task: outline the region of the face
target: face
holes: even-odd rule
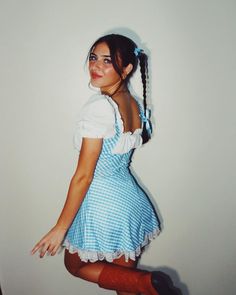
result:
[[[100,43],[94,48],[89,57],[89,69],[91,80],[91,84],[95,87],[100,88],[101,92],[104,92],[109,93],[116,88],[116,84],[118,86],[121,80],[121,78],[114,68],[111,61],[110,51],[109,48],[106,43]]]

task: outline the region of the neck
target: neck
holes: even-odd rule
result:
[[[128,93],[129,91],[126,85],[126,84],[123,83],[123,81],[118,81],[118,82],[111,86],[111,87],[104,89],[105,88],[101,89],[103,88],[100,89],[102,94],[108,95],[112,97],[113,97],[120,93]]]
[[[125,86],[120,88],[111,95],[109,96],[111,97],[113,101],[115,101],[118,106],[124,101],[128,101],[130,98],[130,93],[127,87]]]

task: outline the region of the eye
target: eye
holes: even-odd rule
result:
[[[95,61],[96,60],[96,56],[94,54],[90,54],[89,59],[89,61]]]
[[[111,64],[112,63],[111,59],[105,58],[104,61],[105,64]]]

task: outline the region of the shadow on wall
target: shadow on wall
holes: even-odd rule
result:
[[[161,281],[164,281],[168,286],[170,290],[171,290],[169,295],[190,295],[187,285],[180,281],[179,275],[178,274],[175,270],[165,266],[161,267],[157,269],[149,266],[142,265],[140,268],[142,269],[143,267],[145,270],[152,271],[157,271]]]

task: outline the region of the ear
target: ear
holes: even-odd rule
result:
[[[130,64],[127,65],[129,66],[124,67],[123,70],[123,74],[125,77],[132,71],[133,67],[133,66],[130,62]]]

